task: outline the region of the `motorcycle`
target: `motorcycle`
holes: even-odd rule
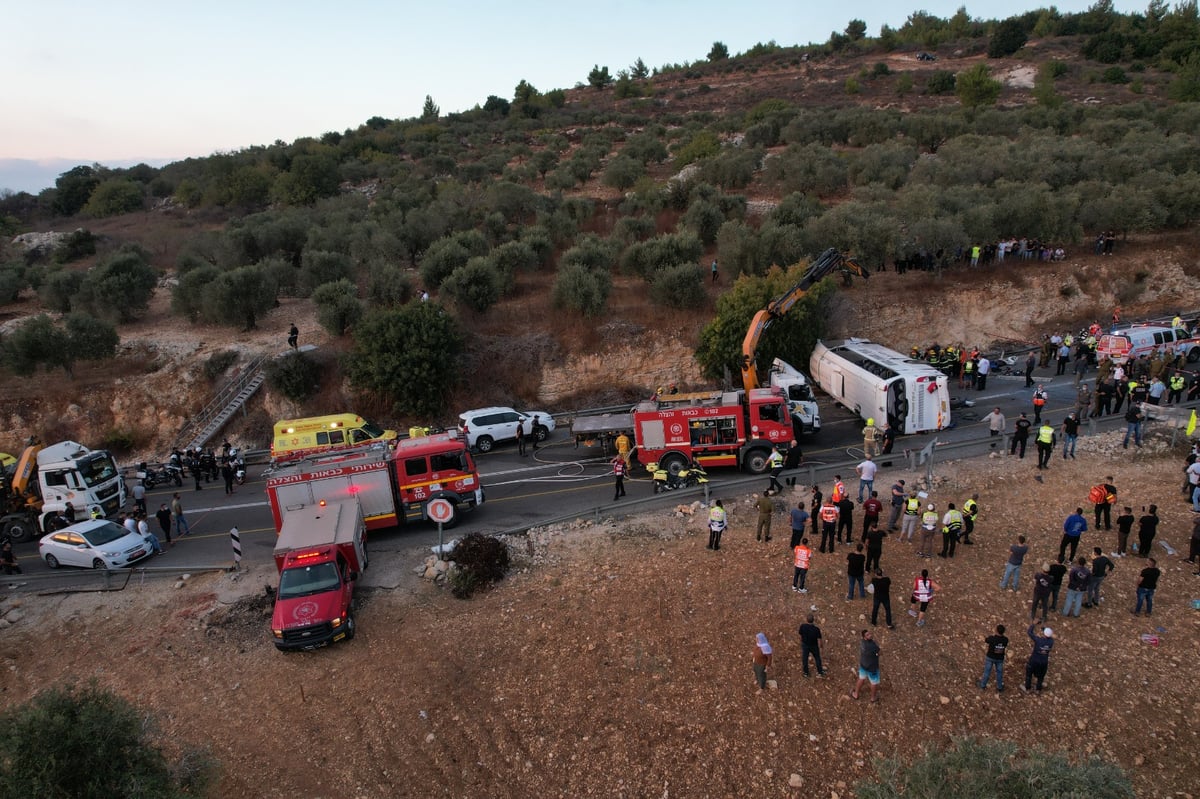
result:
[[[160,465],[153,467],[149,466],[146,462],[141,462],[138,466],[136,475],[146,488],[150,489],[159,484],[165,485],[172,479],[167,466]],[[181,480],[176,485],[181,485]]]
[[[162,481],[164,485],[173,481],[176,487],[181,487],[183,484],[183,466],[178,462],[173,460],[162,467],[166,474],[166,478]]]
[[[708,483],[708,477],[706,472],[698,462],[693,461],[690,466],[680,470],[677,474],[671,474],[669,470],[655,462],[648,463],[646,467],[652,478],[654,494],[678,489],[689,488]]]

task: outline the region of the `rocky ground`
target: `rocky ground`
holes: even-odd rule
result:
[[[896,630],[878,629],[883,671],[882,702],[849,699],[859,631],[868,624],[868,600],[845,601],[844,552],[816,557],[808,596],[792,593],[786,521],[779,515],[772,543],[754,543],[751,497],[726,497],[732,522],[720,554],[705,549],[704,514],[662,512],[607,522],[543,530],[512,542],[518,568],[497,588],[466,602],[415,575],[426,554],[416,549],[384,566],[407,575],[395,589],[366,592],[356,640],[317,653],[284,655],[267,641],[269,607],[261,588],[274,577],[267,568],[241,577],[197,576],[180,588],[156,582],[117,593],[26,598],[0,640],[0,692],[7,707],[51,684],[92,679],[128,697],[154,717],[168,752],[208,748],[223,769],[215,795],[279,797],[498,796],[847,796],[879,756],[911,756],[954,735],[973,734],[1112,758],[1130,771],[1140,796],[1194,796],[1200,691],[1187,676],[1200,653],[1200,614],[1191,606],[1200,584],[1184,559],[1193,516],[1179,494],[1181,456],[1160,439],[1133,453],[1120,449],[1116,433],[1082,441],[1078,461],[1056,461],[1040,482],[1031,460],[983,459],[940,464],[931,497],[940,504],[981,492],[978,543],[951,560],[918,561],[910,545],[888,541],[882,563],[895,580]],[[1025,656],[1031,568],[1055,552],[1062,518],[1085,500],[1089,485],[1111,472],[1124,504],[1161,506],[1161,538],[1179,553],[1155,546],[1164,573],[1153,619],[1129,614],[1141,560],[1126,557],[1105,585],[1105,603],[1077,619],[1050,618],[1057,637],[1045,693],[1034,697],[1018,690]],[[986,636],[998,622],[1008,625],[1013,644],[1004,694],[977,689]],[[827,679],[802,677],[795,628],[811,608],[824,632]],[[923,629],[906,614],[907,585],[924,565],[942,587]],[[1018,594],[997,590],[1008,546],[1020,531],[1034,543]],[[758,694],[749,665],[754,634],[765,631],[776,649],[771,690]],[[1114,535],[1088,532],[1083,545],[1113,549]],[[881,484],[906,475],[884,471]]]

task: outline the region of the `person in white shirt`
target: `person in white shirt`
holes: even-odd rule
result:
[[[873,490],[874,482],[878,467],[869,454],[861,463],[856,466],[856,470],[859,477],[858,499],[860,506],[864,501],[864,490],[868,497]]]
[[[998,406],[990,413],[983,417],[982,421],[987,422],[989,427],[989,432],[991,436],[998,436],[1002,434],[1006,427],[1006,419]]]

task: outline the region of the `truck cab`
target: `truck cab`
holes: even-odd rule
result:
[[[780,388],[784,392],[793,421],[793,426],[797,434],[808,432],[813,433],[819,432],[821,428],[821,418],[817,403],[807,376],[780,358],[775,358],[772,363],[769,375],[769,386]]]
[[[338,641],[352,639],[355,633],[354,588],[360,574],[367,567],[366,530],[357,500],[320,504],[287,514],[273,553],[280,576],[272,619],[272,632],[276,647],[283,651],[316,649]]]
[[[44,447],[32,442],[24,451],[10,471],[6,471],[0,486],[4,507],[0,527],[8,537],[17,542],[27,541],[46,530],[46,519],[71,507],[77,519],[83,519],[97,511],[101,516],[109,517],[119,512],[126,502],[125,484],[112,455],[105,450],[93,450],[75,441],[64,441]]]

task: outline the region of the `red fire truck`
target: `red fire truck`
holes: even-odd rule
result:
[[[693,459],[703,466],[739,466],[754,474],[765,473],[771,449],[777,444],[786,446],[796,437],[783,389],[772,387],[728,392],[715,391],[660,396],[640,403],[627,414],[611,414],[576,418],[571,426],[577,442],[600,440],[610,441],[622,432],[632,434],[637,459],[642,463],[655,462],[675,475]]]
[[[267,492],[277,532],[281,529],[286,512],[314,505],[322,501],[333,502],[354,498],[359,501],[367,528],[371,530],[391,527],[429,518],[428,505],[434,499],[445,499],[452,505],[453,513],[445,526],[454,526],[462,512],[484,503],[484,493],[475,464],[464,442],[454,430],[430,436],[396,440],[394,446],[378,443],[354,449],[307,457],[276,468],[267,478]]]

